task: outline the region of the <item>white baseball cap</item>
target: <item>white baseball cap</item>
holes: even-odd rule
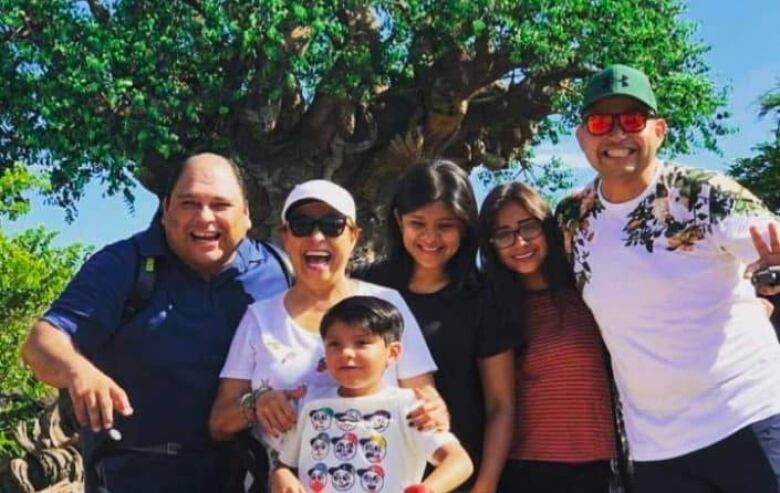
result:
[[[297,203],[303,201],[319,201],[328,205],[340,213],[354,221],[356,220],[356,208],[354,200],[351,194],[345,189],[336,183],[322,179],[314,179],[297,185],[291,190],[286,199],[281,212],[281,220],[286,223],[288,211]]]

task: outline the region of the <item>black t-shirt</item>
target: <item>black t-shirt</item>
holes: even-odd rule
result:
[[[458,438],[476,465],[480,462],[485,418],[483,395],[477,361],[504,351],[510,347],[506,338],[500,336],[498,327],[488,327],[482,323],[481,308],[481,293],[478,289],[458,290],[448,287],[432,294],[419,294],[409,291],[407,285],[401,285],[395,274],[397,270],[386,264],[379,264],[355,273],[356,277],[393,288],[399,291],[417,320],[438,368],[434,376],[436,387],[446,402],[451,416],[451,430]]]

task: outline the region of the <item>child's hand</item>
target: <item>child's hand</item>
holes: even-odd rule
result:
[[[271,493],[306,493],[305,489],[291,470],[285,467],[275,469],[271,477]]]

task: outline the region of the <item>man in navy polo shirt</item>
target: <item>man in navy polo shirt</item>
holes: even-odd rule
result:
[[[226,455],[209,441],[208,416],[218,387],[218,376],[234,332],[248,304],[286,288],[284,273],[278,261],[263,245],[245,237],[251,225],[243,182],[236,164],[214,154],[200,154],[187,159],[176,172],[163,201],[162,217],[156,216],[148,230],[106,247],[90,258],[63,293],[32,328],[22,355],[41,381],[69,391],[82,432],[86,460],[112,427],[122,432],[121,445],[150,451],[106,457],[101,463],[107,489],[112,493],[135,492],[214,492],[223,484]],[[156,259],[157,270],[152,294],[127,323],[121,321],[124,308],[135,287],[139,262]],[[169,448],[178,453],[163,453]]]

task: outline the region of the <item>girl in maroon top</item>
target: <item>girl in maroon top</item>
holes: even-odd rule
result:
[[[531,493],[608,493],[611,474],[610,460],[615,456],[614,424],[608,375],[597,325],[579,295],[562,246],[561,235],[549,206],[537,192],[520,182],[498,186],[486,198],[480,215],[481,253],[490,304],[496,323],[515,328],[522,348],[516,357],[516,416],[512,448],[502,477],[500,491]]]

